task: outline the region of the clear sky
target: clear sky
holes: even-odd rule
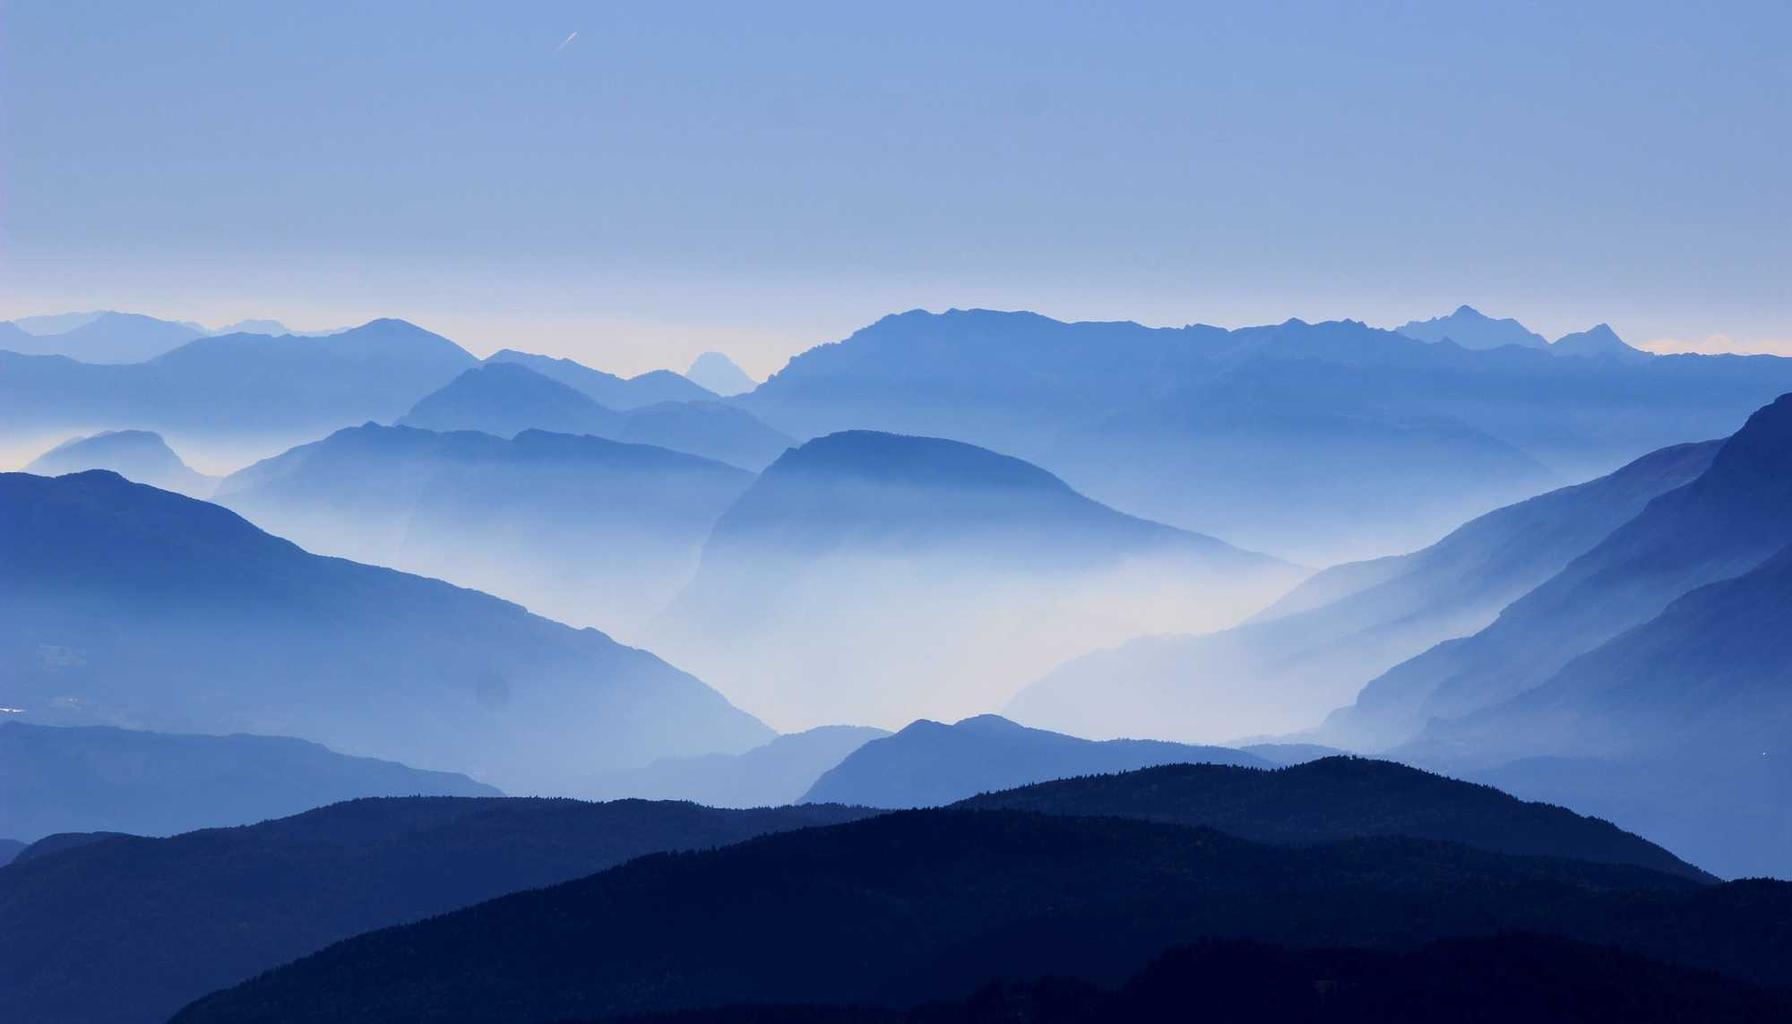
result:
[[[983,305],[1078,318],[1234,324],[1348,316],[1386,325],[1471,304],[1553,335],[1608,319],[1630,341],[1792,351],[1792,3],[817,3],[323,2],[0,0],[0,317],[105,306],[210,322],[274,315],[301,329],[403,315],[483,351],[506,345],[577,356],[618,370],[682,364],[702,348],[723,347],[756,373],[895,309]]]

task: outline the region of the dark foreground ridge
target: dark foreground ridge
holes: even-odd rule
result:
[[[868,812],[822,805],[734,812],[681,803],[630,800],[601,804],[564,800],[500,798],[390,798],[352,801],[257,825],[195,832],[167,838],[58,836],[32,847],[0,877],[0,1020],[65,1024],[159,1024],[186,1002],[352,935],[426,917],[504,894],[575,879],[654,851],[715,847],[773,831],[851,820]]]
[[[1114,984],[1169,947],[1211,937],[1246,938],[1275,944],[1382,947],[1526,931],[1619,947],[1640,955],[1770,986],[1792,982],[1792,885],[1760,882],[1714,886],[1634,867],[1486,853],[1461,846],[1395,837],[1307,847],[1268,847],[1207,830],[1145,822],[988,811],[904,811],[844,825],[787,833],[704,853],[651,856],[590,878],[500,899],[424,922],[358,937],[194,1004],[175,1018],[181,1024],[350,1024],[412,1019],[451,1024],[504,1020],[516,1024],[749,1003],[906,1005],[965,996],[991,978],[1060,975]]]
[[[1609,1021],[1643,1024],[1778,1022],[1792,1016],[1792,996],[1712,974],[1672,967],[1610,949],[1536,936],[1514,935],[1495,938],[1438,942],[1404,953],[1356,949],[1290,950],[1246,942],[1208,942],[1169,951],[1117,990],[1065,979],[990,984],[962,1001],[895,1011],[871,1007],[737,1006],[692,1012],[610,1019],[609,1024],[1106,1024],[1186,1024],[1198,1007],[1199,1020],[1264,1024],[1492,1024]]]

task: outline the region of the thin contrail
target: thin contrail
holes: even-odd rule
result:
[[[563,50],[576,39],[579,33],[576,30],[572,32],[556,46],[554,53],[557,54]]]

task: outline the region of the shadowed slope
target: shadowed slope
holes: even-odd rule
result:
[[[1761,883],[1712,887],[1636,868],[1484,853],[1455,845],[1386,838],[1300,848],[1264,846],[1205,830],[1143,822],[986,811],[903,811],[860,822],[775,836],[708,853],[651,857],[578,882],[503,898],[420,924],[353,939],[191,1006],[175,1018],[181,1024],[425,1019],[442,1024],[503,1019],[517,1024],[745,1002],[902,1005],[965,994],[992,977],[1066,976],[1118,981],[1167,947],[1213,935],[1329,945],[1402,946],[1442,937],[1536,931],[1620,946],[1643,955],[1776,985],[1789,980],[1791,887]]]
[[[357,933],[420,919],[507,893],[567,881],[655,851],[714,847],[770,832],[850,820],[866,812],[827,807],[722,812],[689,804],[629,801],[597,805],[567,800],[410,798],[357,800],[254,826],[189,833],[167,839],[105,838],[0,870],[0,1019],[78,1024],[159,1024],[185,1002]]]
[[[1434,645],[1484,628],[1509,602],[1542,583],[1640,511],[1653,498],[1694,479],[1708,467],[1719,442],[1665,448],[1598,480],[1544,494],[1482,516],[1426,548],[1410,554],[1335,567],[1316,574],[1245,624],[1209,635],[1146,637],[1069,661],[1016,695],[1005,710],[1021,721],[1090,735],[1140,735],[1213,741],[1310,728],[1328,711],[1353,699],[1364,683]]]
[[[486,595],[427,579],[311,554],[260,531],[222,508],[128,482],[110,473],[92,472],[50,479],[21,474],[0,474],[0,595],[11,612],[0,620],[0,705],[24,709],[26,720],[48,724],[119,724],[169,731],[295,735],[344,751],[393,757],[418,767],[457,769],[525,793],[564,778],[680,753],[743,749],[767,736],[766,728],[694,679],[642,651],[621,646],[595,630],[573,630]]]

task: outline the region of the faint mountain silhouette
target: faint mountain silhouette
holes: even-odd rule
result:
[[[526,430],[511,440],[469,431],[448,433],[366,424],[265,460],[228,477],[218,488],[218,500],[269,530],[318,551],[435,576],[514,599],[556,619],[613,630],[634,629],[670,601],[695,569],[699,552],[717,518],[753,480],[744,470],[680,452],[599,438]]]
[[[27,318],[14,323],[31,334],[35,340],[26,343],[15,335],[0,339],[0,347],[25,354],[61,355],[90,364],[121,364],[140,363],[155,358],[207,333],[195,325],[166,321],[138,314],[102,311]]]
[[[279,737],[178,735],[98,727],[56,728],[11,721],[0,724],[0,833],[31,840],[56,832],[114,831],[144,834],[170,834],[199,828],[246,824],[354,797],[409,795],[498,796],[498,791],[457,774],[419,771],[394,762],[344,756],[312,743]]]
[[[1465,349],[1478,350],[1493,349],[1509,345],[1531,348],[1545,348],[1550,343],[1512,318],[1494,319],[1467,305],[1461,305],[1450,315],[1422,321],[1411,321],[1396,329],[1399,333],[1418,340],[1433,343],[1450,341]]]
[[[494,358],[423,399],[398,423],[438,431],[473,430],[508,438],[529,429],[568,434],[583,434],[674,449],[756,470],[781,454],[791,443],[788,437],[766,426],[747,412],[711,401],[661,400],[628,406],[627,412],[600,403],[590,391],[547,376],[535,369],[545,357],[530,357],[530,363]],[[664,393],[667,389],[648,386],[646,394]],[[582,372],[599,373],[571,364]],[[625,383],[633,387],[642,377]]]
[[[353,423],[392,419],[475,362],[472,356],[446,339],[400,320],[379,320],[326,337],[306,338],[237,334],[198,338],[147,362],[125,366],[88,365],[57,356],[26,356],[0,352],[0,431],[86,433],[101,429],[140,429],[210,436],[310,436]]]
[[[637,797],[647,799],[684,799],[715,807],[761,807],[798,803],[824,773],[870,741],[891,735],[886,730],[857,726],[823,726],[780,736],[757,748],[737,754],[715,754],[663,759],[638,770],[602,776],[582,789],[582,795],[593,798]]]
[[[150,431],[120,430],[71,439],[58,445],[29,464],[26,472],[50,476],[95,469],[111,470],[133,481],[200,498],[208,497],[217,485],[217,479],[195,472],[169,447],[160,435]]]
[[[667,370],[650,371],[631,378],[624,378],[589,367],[570,359],[552,357],[504,349],[487,358],[487,363],[507,363],[524,366],[537,373],[578,390],[607,408],[618,411],[625,411],[665,402],[715,401],[719,394],[685,377]]]
[[[1635,362],[1654,358],[1653,354],[1628,345],[1606,324],[1602,323],[1585,331],[1565,335],[1551,344],[1551,351],[1558,355],[1574,356],[1592,358],[1611,358]]]
[[[1076,776],[1128,771],[1154,765],[1197,762],[1263,768],[1270,763],[1238,750],[1142,740],[1093,741],[1021,726],[995,715],[982,715],[950,724],[920,720],[892,735],[866,743],[822,775],[803,797],[804,801],[895,808],[941,806],[988,792]]]
[[[1554,358],[1547,348],[1508,346],[1485,351],[1431,344],[1352,322],[1282,324],[1231,330],[1202,326],[1160,330],[1129,323],[1063,323],[1032,314],[965,310],[937,314],[915,311],[885,318],[840,342],[810,349],[736,403],[797,438],[856,428],[952,438],[1014,455],[1044,467],[1096,500],[1151,518],[1306,562],[1332,563],[1421,547],[1474,516],[1570,481],[1598,476],[1653,450],[1684,441],[1732,434],[1755,407],[1792,388],[1792,360],[1763,357],[1664,357],[1640,361]]]
[[[700,354],[693,362],[684,376],[718,395],[728,397],[748,392],[757,386],[757,382],[749,376],[731,359],[721,352],[710,351]]]

